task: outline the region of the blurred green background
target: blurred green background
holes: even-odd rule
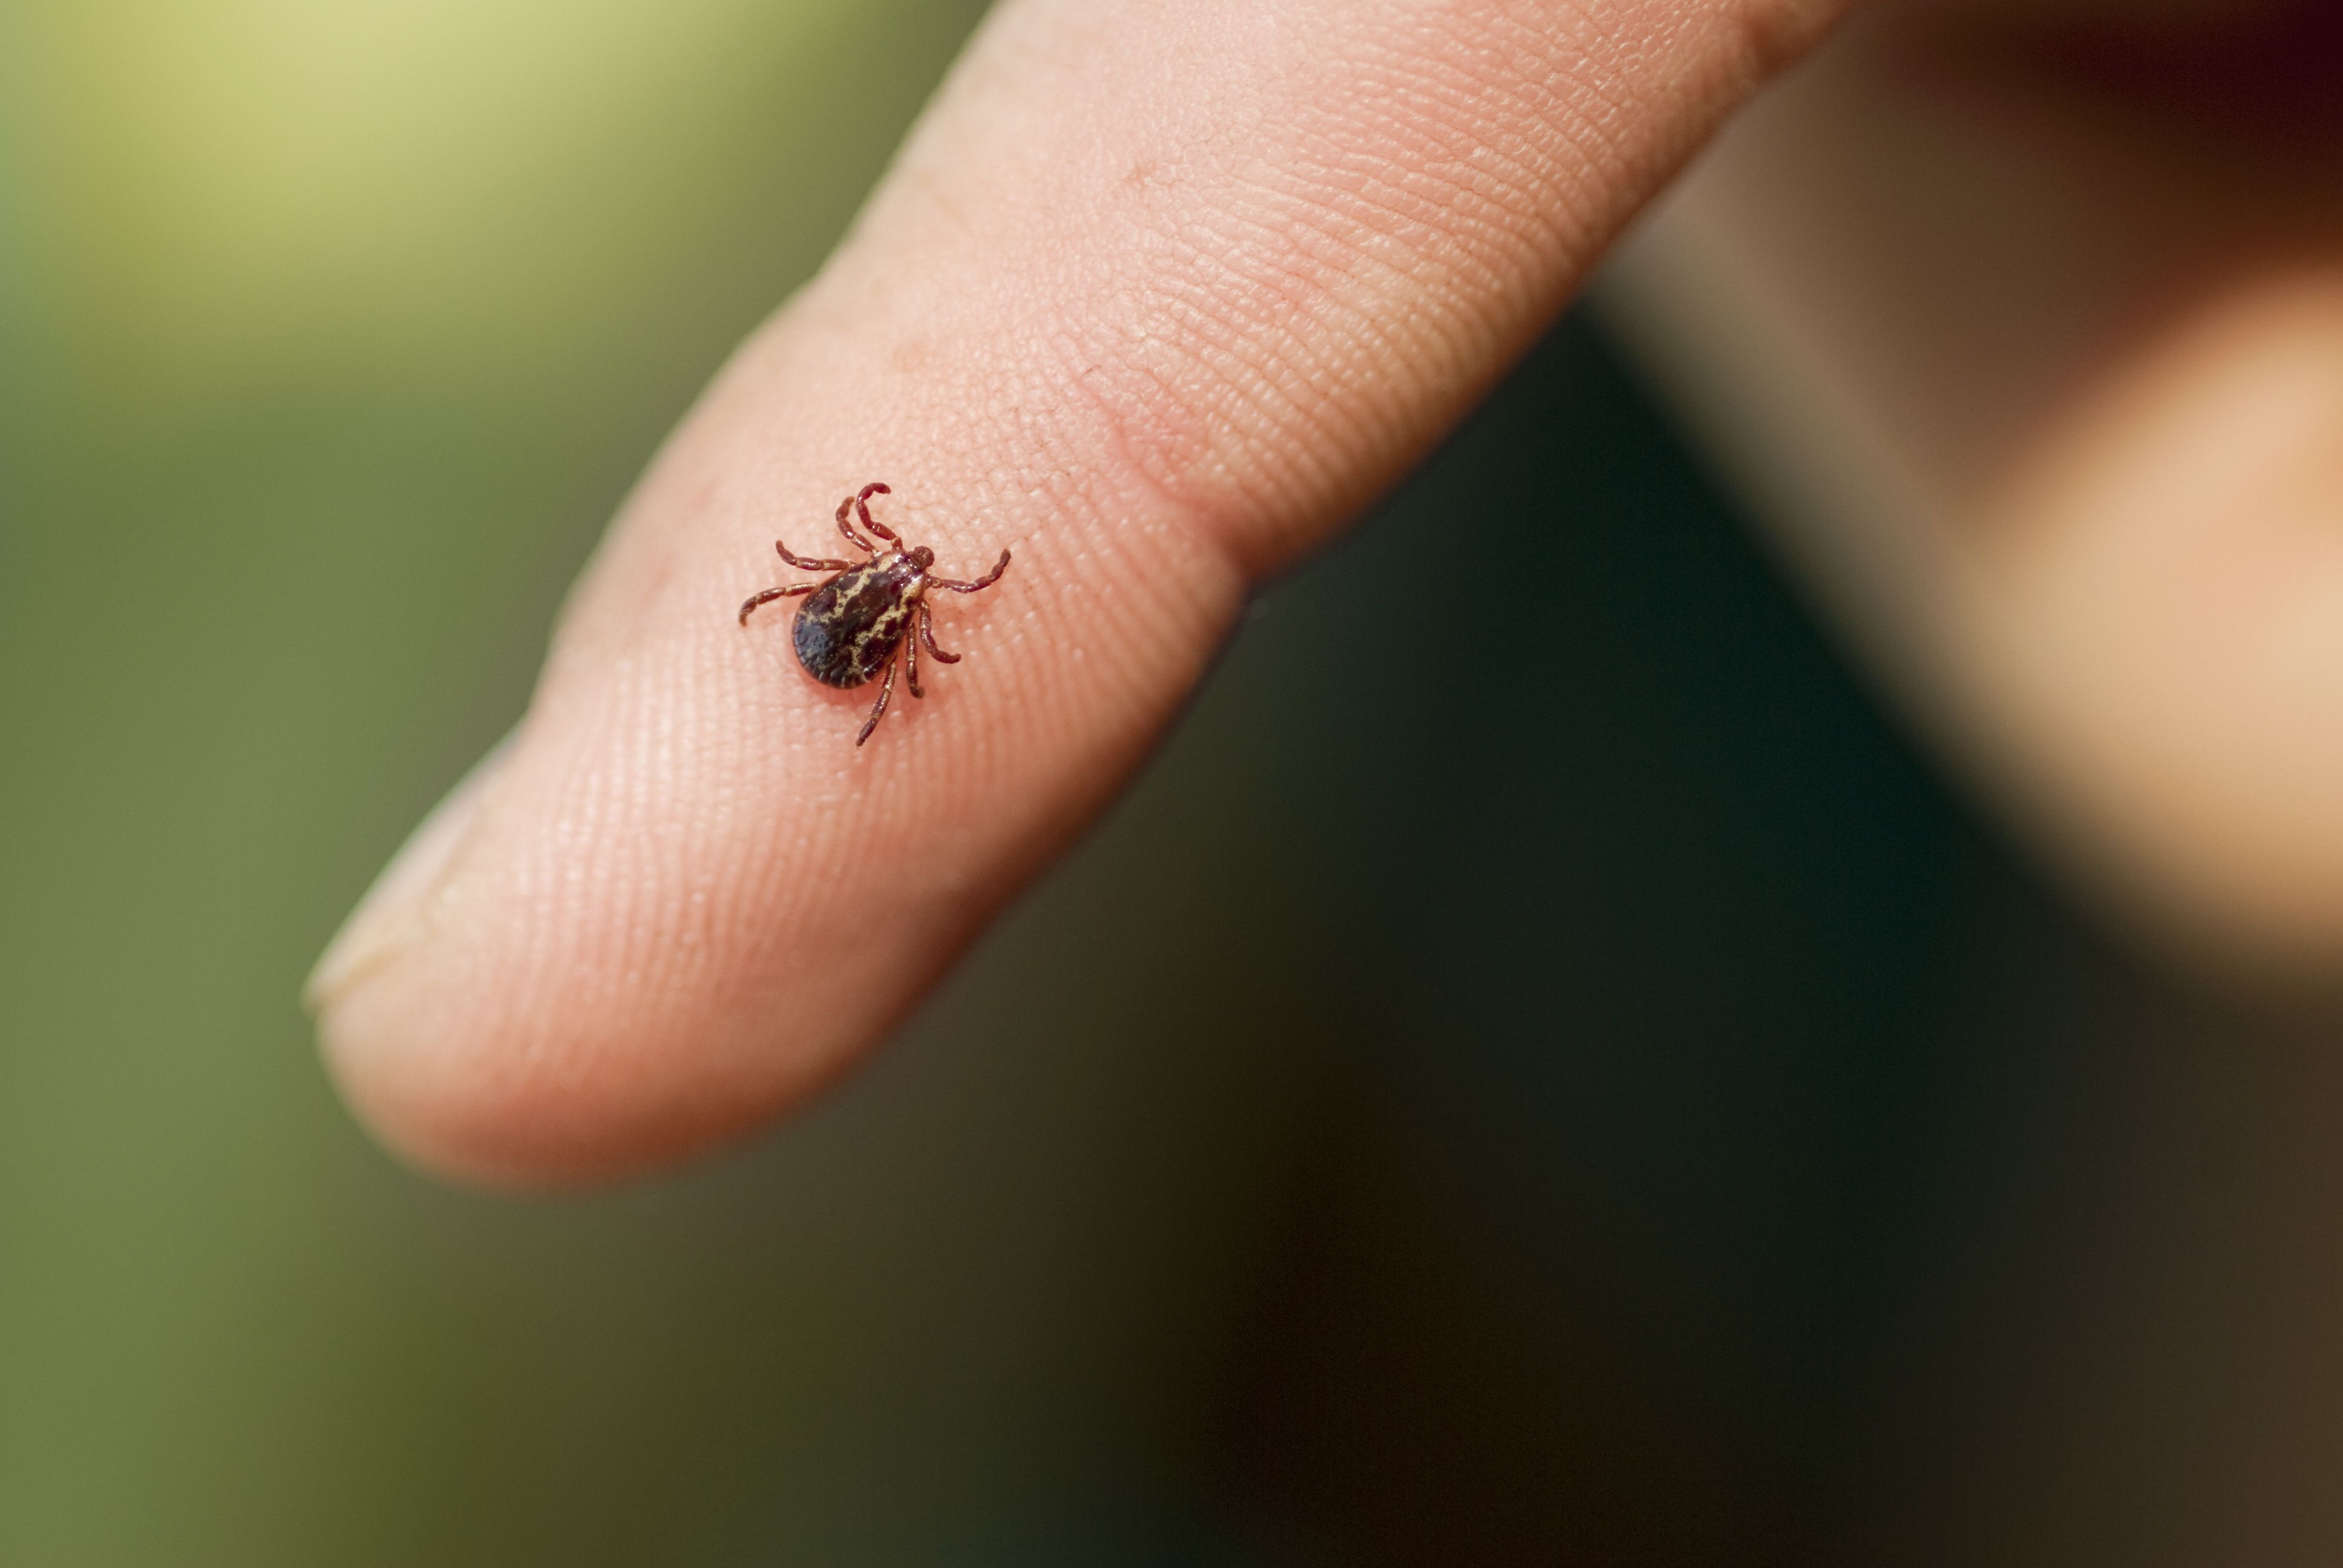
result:
[[[390,1164],[346,1120],[317,1070],[295,994],[312,956],[408,827],[519,711],[558,598],[635,472],[732,343],[818,263],[979,12],[969,0],[0,2],[0,1565],[2318,1561],[2279,1549],[2337,1538],[2336,1442],[2334,1070],[2317,1030],[2219,1012],[2102,947],[1952,799],[1845,671],[1596,334],[1566,323],[1444,454],[1349,544],[1269,594],[1143,787],[857,1082],[758,1147],[621,1195],[524,1203],[447,1191]],[[1425,558],[1503,550],[1554,591],[1473,687],[1435,685],[1398,638]]]

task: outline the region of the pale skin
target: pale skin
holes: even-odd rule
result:
[[[739,1138],[806,1100],[897,1024],[1004,902],[1087,827],[1160,738],[1262,578],[1329,539],[1438,440],[1555,317],[1624,226],[1732,112],[1823,35],[1845,7],[1832,0],[1006,0],[980,32],[840,252],[732,360],[654,462],[568,605],[540,686],[515,738],[427,822],[321,962],[311,990],[329,1064],[357,1112],[395,1149],[443,1173],[507,1186],[602,1181]],[[893,524],[955,566],[1015,551],[1016,570],[951,610],[947,636],[967,660],[857,750],[865,693],[820,689],[735,618],[784,538],[812,538],[840,495],[879,473],[895,485]],[[2027,504],[2059,520],[2106,504],[2056,461],[2061,437],[2125,472],[2125,435],[2174,423],[2152,389],[2188,372],[2180,322],[2120,349],[2146,390],[2059,437],[2061,406],[2031,411]],[[1995,678],[1992,648],[1930,653],[1975,699],[1969,746],[2088,782],[2123,759],[2066,742]],[[2343,508],[2343,473],[2284,490],[2287,504]],[[2068,616],[2072,603],[2011,589],[1997,615]]]

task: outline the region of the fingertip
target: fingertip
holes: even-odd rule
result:
[[[566,1004],[517,951],[473,962],[435,945],[379,973],[337,1002],[319,1021],[321,1051],[332,1081],[357,1121],[380,1144],[417,1170],[465,1184],[515,1192],[591,1188],[678,1164],[776,1118],[809,1095],[845,1062],[855,1041],[791,1024],[784,1011],[753,1006],[726,1018],[718,1008],[668,1004],[675,989],[655,981],[637,997],[582,995]],[[736,988],[709,987],[717,998]]]
[[[417,1171],[466,1185],[513,1191],[556,1190],[591,1182],[601,1166],[599,1158],[553,1158],[546,1149],[524,1147],[514,1132],[527,1122],[507,1098],[483,1094],[473,1075],[419,1069],[412,1053],[391,1043],[363,1001],[353,1001],[320,1021],[320,1044],[329,1077],[351,1114],[378,1144]]]

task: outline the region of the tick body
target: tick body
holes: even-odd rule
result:
[[[781,598],[806,596],[793,621],[792,642],[798,659],[809,675],[832,688],[851,689],[881,678],[881,692],[856,739],[858,747],[867,741],[888,708],[900,663],[913,698],[923,697],[917,667],[920,648],[940,663],[957,663],[961,656],[940,649],[934,638],[929,594],[933,588],[965,594],[978,592],[998,581],[1011,562],[1008,549],[988,574],[970,582],[933,575],[934,554],[926,546],[906,547],[897,534],[870,517],[869,498],[891,492],[884,483],[871,483],[840,503],[835,518],[841,533],[870,558],[864,562],[798,557],[778,539],[775,547],[786,562],[803,570],[832,573],[821,580],[762,590],[743,603],[738,618],[744,627],[759,607]],[[883,549],[855,528],[858,516],[862,527],[885,543]]]

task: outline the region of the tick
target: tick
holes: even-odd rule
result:
[[[807,595],[793,621],[793,646],[806,673],[830,687],[851,689],[884,674],[880,694],[855,741],[858,747],[866,742],[888,709],[899,664],[903,665],[911,697],[923,698],[917,667],[920,645],[940,663],[957,663],[962,656],[940,649],[932,634],[932,608],[925,597],[932,588],[967,595],[978,592],[998,581],[1011,561],[1007,548],[989,573],[971,582],[931,575],[934,555],[925,545],[906,548],[899,535],[872,518],[867,502],[873,496],[891,493],[889,485],[873,482],[840,502],[835,518],[841,533],[872,558],[858,566],[847,560],[799,558],[779,539],[775,548],[785,561],[801,570],[833,573],[823,580],[768,588],[744,602],[738,619],[744,628],[753,611],[773,599]],[[858,516],[863,528],[887,543],[883,549],[857,530],[850,515]]]

